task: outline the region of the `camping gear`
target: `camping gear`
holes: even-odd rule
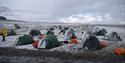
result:
[[[66,44],[70,43],[67,41],[62,42],[65,44]]]
[[[16,30],[17,29],[21,29],[21,28],[18,24],[14,24]]]
[[[125,48],[117,48],[114,50],[114,54],[119,56],[124,55],[125,57]]]
[[[38,48],[46,49],[46,44],[47,44],[44,38],[40,40],[39,39]]]
[[[87,47],[89,51],[90,50],[93,51],[101,49],[100,42],[99,44],[99,39],[97,37],[93,36],[89,36],[85,41],[83,45],[83,48]]]
[[[68,30],[69,28],[68,27],[64,27],[64,30]]]
[[[78,43],[77,39],[71,39],[70,42],[72,44],[77,44]]]
[[[42,34],[38,37],[41,39],[45,37],[45,36],[46,35]]]
[[[50,34],[48,35],[44,38],[39,41],[38,48],[43,48],[48,49],[59,46],[60,44],[57,38],[53,35]]]
[[[104,29],[100,29],[102,30],[96,31],[96,35],[104,36],[106,32],[107,33],[108,32]]]
[[[75,36],[74,31],[75,30],[72,29],[68,30],[68,31],[66,35],[66,40],[70,40],[73,36],[74,34]]]
[[[61,31],[62,28],[59,24],[59,28]]]
[[[22,35],[24,36],[20,36],[17,41],[16,46],[29,44],[32,44],[34,41],[30,35]]]
[[[49,30],[54,30],[54,28],[49,28]]]
[[[104,37],[105,40],[109,40],[116,41],[122,41],[121,37],[116,33],[118,32],[113,32],[109,33],[106,33]]]
[[[65,34],[66,30],[65,29],[61,29],[59,33],[59,34],[63,33],[63,36]]]
[[[47,43],[46,49],[47,47],[47,49],[50,48],[54,47],[59,46],[59,42],[57,38],[55,36],[51,35],[47,35],[47,37],[45,39]]]
[[[111,36],[111,40],[115,40],[122,41],[122,40],[118,34],[117,32],[113,32],[109,35]]]
[[[49,35],[54,35],[54,32],[52,30],[48,30],[48,33],[47,31],[46,35],[51,34]]]
[[[105,48],[106,47],[106,43],[104,41],[100,41],[100,44],[101,48]]]
[[[76,39],[77,38],[75,34],[73,33],[71,37],[71,39]]]
[[[42,33],[38,30],[34,30],[36,29],[32,30],[31,30],[29,34],[32,36],[36,36],[41,34]]]
[[[106,29],[102,29],[103,34],[104,33],[107,33]]]
[[[108,33],[106,33],[104,37],[105,40],[111,40],[110,34]]]
[[[32,43],[32,46],[35,48],[37,48],[39,41],[34,41],[36,42]]]

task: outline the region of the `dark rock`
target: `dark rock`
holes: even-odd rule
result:
[[[0,16],[0,20],[7,20],[7,18],[2,16]]]

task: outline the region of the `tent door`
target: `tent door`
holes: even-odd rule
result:
[[[40,40],[38,44],[38,48],[45,48],[46,46],[46,44],[45,39],[41,39],[43,40]]]

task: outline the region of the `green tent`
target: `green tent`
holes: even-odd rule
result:
[[[20,36],[17,41],[16,46],[22,45],[31,44],[34,42],[31,36],[29,35],[22,35],[24,36]]]
[[[89,49],[87,50],[95,51],[101,49],[100,43],[98,38],[94,36],[89,36],[85,41],[83,45],[83,48],[87,47]]]
[[[64,30],[68,30],[69,28],[68,27],[64,27]]]
[[[50,35],[50,34],[45,37],[47,38],[45,38],[39,42],[38,47],[39,48],[52,49],[50,48],[58,47],[60,44],[57,38],[53,35]]]
[[[36,36],[41,34],[42,33],[38,30],[31,30],[29,34],[32,36]]]
[[[54,28],[49,28],[49,30],[54,30]]]
[[[46,34],[46,35],[50,35],[48,34],[53,35],[54,35],[54,32],[50,30],[48,30]]]

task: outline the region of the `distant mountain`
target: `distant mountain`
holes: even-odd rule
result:
[[[45,12],[37,12],[37,9],[36,11],[32,11],[31,9],[31,11],[27,10],[19,10],[21,9],[15,10],[10,9],[7,7],[0,7],[0,16],[4,16],[5,17],[9,20],[22,21],[27,21],[31,22],[29,21],[36,22],[61,22],[59,20],[54,17],[52,16],[54,15],[49,14],[51,13]]]
[[[2,16],[0,16],[0,20],[7,20],[7,18]]]

